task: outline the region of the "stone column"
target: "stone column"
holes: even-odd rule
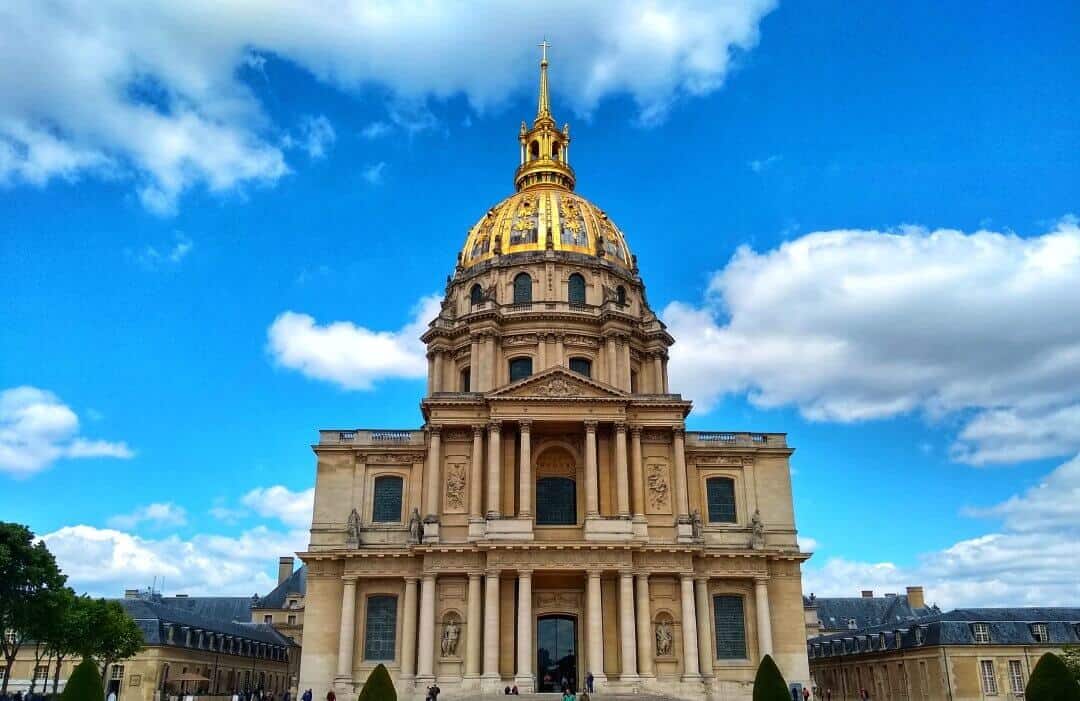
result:
[[[632,509],[635,520],[644,518],[645,508],[645,494],[641,440],[641,427],[635,426],[630,428],[631,439],[630,452],[631,474],[631,485]]]
[[[424,574],[421,581],[419,631],[417,673],[417,683],[422,686],[431,684],[434,680],[435,615],[436,597],[436,576],[432,574]]]
[[[617,513],[620,518],[630,518],[629,480],[629,473],[627,461],[627,448],[626,435],[627,427],[625,423],[616,423],[614,427],[615,431],[615,468],[617,500]]]
[[[703,677],[708,679],[714,676],[712,642],[712,634],[713,627],[709,614],[710,609],[708,587],[708,577],[698,575],[695,579],[695,605],[697,616],[698,647],[700,662],[700,671]]]
[[[652,677],[654,673],[653,657],[654,645],[649,587],[649,573],[637,573],[637,580],[636,597],[637,647],[639,673],[640,677]]]
[[[472,426],[473,434],[472,455],[470,481],[469,514],[471,520],[482,520],[484,512],[482,500],[483,500],[482,484],[483,480],[483,437],[484,429],[483,425],[477,424]]]
[[[501,426],[499,422],[494,421],[488,424],[488,474],[487,497],[487,519],[496,519],[500,517],[501,511],[500,501],[501,465]]]
[[[521,692],[526,693],[530,692],[534,689],[533,666],[533,631],[531,570],[519,570],[518,575],[517,646],[517,660],[515,682]]]
[[[429,432],[430,436],[428,454],[427,472],[425,476],[425,489],[424,510],[426,516],[433,516],[437,518],[440,510],[439,498],[441,491],[440,479],[441,457],[441,426],[429,426]]]
[[[601,574],[599,570],[587,572],[587,579],[588,618],[587,627],[587,662],[588,668],[579,672],[581,679],[585,679],[588,673],[592,673],[597,684],[606,681],[603,660],[603,632],[601,586]]]
[[[478,680],[480,674],[481,635],[483,624],[481,597],[481,572],[470,572],[468,578],[465,671],[464,675],[466,679]]]
[[[403,681],[411,682],[415,678],[416,666],[417,614],[417,591],[418,577],[405,577],[404,611],[403,618],[401,656],[401,676]]]
[[[519,424],[520,454],[519,499],[519,517],[528,518],[532,517],[532,493],[533,483],[531,457],[531,420],[521,420]]]
[[[665,392],[664,383],[663,370],[662,355],[658,353],[653,356],[654,388],[654,392],[659,394]]]
[[[616,340],[614,336],[608,336],[606,339],[606,376],[607,382],[613,386],[621,388],[620,378],[618,369]]]
[[[677,518],[688,518],[689,512],[687,485],[687,475],[685,455],[685,431],[681,426],[673,429],[673,436],[675,459],[675,490]]]
[[[340,683],[351,684],[354,646],[356,590],[357,577],[344,577],[339,635],[339,643],[336,681]]]
[[[755,598],[759,654],[759,658],[773,654],[773,647],[767,578],[757,578],[755,582]]]
[[[481,379],[480,368],[480,357],[479,340],[477,336],[473,335],[470,339],[470,387],[466,390],[473,392],[479,391]]]
[[[596,439],[597,421],[585,421],[585,479],[586,501],[586,517],[594,517],[599,515],[599,505],[597,459],[597,444]]]
[[[485,390],[493,389],[498,384],[499,371],[496,360],[496,340],[494,334],[488,333],[484,338],[483,350],[485,370]]]
[[[443,391],[444,377],[444,364],[443,360],[444,354],[441,350],[436,350],[434,353],[434,364],[433,391],[438,392]]]
[[[689,574],[681,574],[680,579],[681,589],[680,593],[681,607],[681,622],[683,642],[683,681],[696,681],[700,679],[696,618],[694,596],[693,576]]]
[[[561,334],[555,334],[555,365],[562,366],[566,365],[565,359],[564,340],[564,336]]]
[[[635,624],[633,574],[629,571],[621,571],[619,575],[619,614],[621,671],[620,680],[625,681],[636,681],[638,677],[638,671],[635,646],[637,639]]]
[[[433,359],[434,355],[432,352],[428,352],[426,356],[428,363],[427,386],[427,394],[430,395],[434,392],[434,379],[435,375],[434,368],[434,361]]]
[[[630,346],[629,339],[624,337],[621,341],[620,345],[621,377],[622,385],[623,389],[629,392],[632,388],[631,377],[632,373]]]
[[[538,367],[536,370],[538,372],[548,367],[547,360],[547,336],[544,334],[539,334],[537,347]]]
[[[488,684],[497,684],[500,679],[499,664],[500,649],[499,636],[499,576],[499,570],[488,570],[485,575],[484,638],[483,677]]]

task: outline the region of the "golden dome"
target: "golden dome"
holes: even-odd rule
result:
[[[612,220],[593,203],[563,187],[555,185],[536,185],[517,192],[496,205],[471,228],[461,255],[461,265],[468,267],[500,255],[531,251],[567,251],[601,257],[628,269],[632,267],[632,258],[622,233]]]
[[[468,267],[500,255],[534,251],[567,251],[596,256],[629,269],[633,267],[633,260],[622,233],[601,209],[572,191],[575,185],[575,175],[569,164],[569,125],[559,130],[551,114],[548,87],[546,50],[548,45],[545,40],[541,59],[538,110],[530,130],[523,121],[519,132],[520,164],[515,173],[516,193],[493,207],[471,228],[460,257],[461,266]]]

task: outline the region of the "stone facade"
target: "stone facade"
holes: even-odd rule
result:
[[[686,431],[690,402],[668,391],[667,350],[674,341],[650,307],[635,261],[620,232],[601,209],[570,192],[575,180],[567,159],[568,129],[557,130],[546,106],[546,60],[543,64],[540,109],[531,131],[522,124],[518,193],[491,209],[472,230],[447,285],[441,312],[423,336],[429,359],[428,393],[421,403],[425,426],[416,430],[323,430],[313,448],[317,458],[313,523],[306,553],[307,588],[299,688],[353,696],[378,662],[386,664],[402,695],[420,695],[436,681],[446,695],[496,693],[515,683],[521,691],[558,690],[563,677],[578,689],[589,672],[603,691],[663,693],[688,698],[749,699],[755,670],[763,654],[773,655],[789,682],[809,683],[800,569],[805,558],[796,541],[787,440],[783,434]]]

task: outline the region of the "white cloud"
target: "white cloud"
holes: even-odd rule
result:
[[[148,245],[137,251],[126,249],[124,254],[140,266],[148,270],[159,270],[168,266],[177,266],[184,260],[194,247],[194,242],[189,238],[181,233],[177,233],[171,246],[163,247]]]
[[[277,519],[286,525],[296,528],[306,529],[311,526],[313,509],[314,487],[298,492],[294,492],[281,485],[252,489],[240,499],[244,505],[261,516]]]
[[[268,328],[268,351],[278,365],[297,370],[309,378],[332,382],[346,389],[370,390],[376,380],[387,378],[419,379],[426,376],[427,364],[424,347],[419,338],[440,310],[440,296],[432,295],[421,299],[414,309],[413,319],[399,331],[373,331],[346,321],[339,321],[320,326],[312,316],[291,311],[281,313]]]
[[[756,159],[749,161],[748,165],[753,172],[760,173],[780,160],[780,155],[771,155],[763,159]]]
[[[383,173],[386,166],[385,162],[380,161],[380,162],[368,165],[362,170],[362,176],[370,185],[378,185],[382,183],[384,179]]]
[[[75,412],[51,392],[28,386],[5,389],[0,394],[0,470],[17,475],[28,475],[48,467],[56,461],[65,458],[87,458],[98,457],[131,458],[134,454],[126,443],[87,439],[78,435],[79,419]]]
[[[170,502],[156,502],[136,509],[128,514],[119,514],[110,518],[108,523],[111,528],[120,529],[131,529],[143,523],[148,523],[158,526],[182,526],[187,524],[187,517],[185,509]]]
[[[305,117],[300,124],[298,137],[287,137],[284,142],[286,147],[300,148],[306,152],[311,159],[320,159],[325,157],[329,148],[336,140],[336,133],[330,121],[323,115]]]
[[[676,99],[716,91],[730,70],[733,54],[757,45],[759,21],[775,6],[775,0],[733,0],[723,3],[689,0],[661,4],[640,0],[588,4],[561,0],[545,3],[372,3],[360,0],[318,5],[282,0],[253,4],[232,0],[180,3],[151,0],[134,4],[112,0],[90,3],[61,0],[49,3],[14,3],[0,10],[0,183],[44,184],[54,179],[74,180],[87,175],[131,178],[142,203],[153,212],[171,214],[185,190],[197,186],[219,194],[250,184],[273,183],[289,171],[281,141],[283,129],[271,122],[253,87],[268,80],[267,56],[293,63],[323,83],[353,92],[375,83],[387,89],[389,120],[410,133],[435,124],[427,103],[461,94],[479,111],[535,87],[537,28],[553,29],[552,82],[556,95],[584,115],[610,95],[629,95],[646,124],[661,120]]]
[[[187,593],[193,595],[239,595],[265,594],[277,584],[272,573],[279,556],[304,550],[307,540],[307,530],[276,532],[261,526],[246,531],[235,537],[203,534],[184,540],[174,535],[158,539],[145,538],[114,529],[101,529],[86,525],[75,525],[41,536],[76,590],[98,596],[119,596],[124,589],[148,586],[155,579],[165,582],[165,593]]]
[[[798,535],[798,542],[800,549],[804,552],[814,552],[819,546],[819,542],[813,538],[808,536]]]
[[[372,140],[380,138],[389,134],[392,130],[391,126],[387,123],[383,121],[376,121],[369,124],[360,131],[360,135],[365,139]]]
[[[860,589],[903,592],[906,585],[925,585],[928,598],[945,607],[971,606],[1074,605],[1080,598],[1080,460],[1080,455],[1058,467],[1039,484],[993,507],[965,510],[966,516],[1002,518],[1001,528],[993,532],[958,542],[938,552],[924,554],[917,565],[904,568],[888,562],[869,563],[833,557],[818,569],[811,560],[804,573],[804,591],[822,596],[855,596]]]
[[[795,406],[809,419],[847,422],[891,417],[917,411],[933,419],[955,414],[964,422],[951,454],[956,459],[975,464],[1071,454],[1080,449],[1080,288],[1080,229],[1075,218],[1067,217],[1042,236],[1024,238],[1008,233],[903,228],[894,232],[842,230],[811,233],[761,254],[742,246],[724,269],[713,274],[703,306],[672,302],[662,313],[678,343],[672,349],[672,385],[692,397],[705,412],[723,395],[745,393],[754,405],[765,408]]]

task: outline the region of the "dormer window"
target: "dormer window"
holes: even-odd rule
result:
[[[991,642],[990,627],[988,623],[972,623],[972,632],[975,644],[987,644]]]
[[[856,619],[850,617],[847,621],[847,628],[853,630],[858,628],[857,624]]]
[[[1048,625],[1045,623],[1033,623],[1031,626],[1031,634],[1035,641],[1039,643],[1045,643],[1049,642]]]
[[[921,626],[916,626],[912,628],[912,634],[914,638],[916,645],[922,645],[924,640],[923,630]]]

